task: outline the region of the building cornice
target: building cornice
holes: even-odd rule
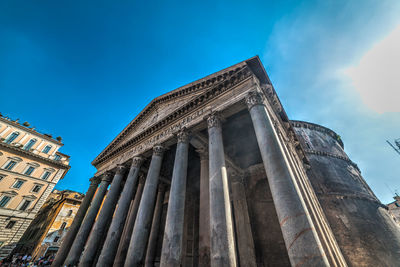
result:
[[[61,152],[57,151],[55,153],[65,157],[68,158],[70,158],[70,156]]]
[[[141,141],[168,124],[180,118],[189,112],[200,107],[214,99],[221,94],[252,76],[252,72],[244,61],[229,68],[206,77],[198,81],[172,91],[153,100],[114,140],[106,149],[98,155],[92,163],[95,166],[101,163]],[[187,102],[188,103],[179,108],[161,120],[140,133],[118,148],[114,149],[119,143],[124,138],[131,132],[142,122],[151,111],[164,102],[179,97],[190,94],[197,91],[201,91],[203,92]]]
[[[0,172],[3,173],[8,173],[13,175],[18,179],[24,180],[25,179],[38,181],[36,182],[39,183],[43,185],[44,183],[47,184],[51,184],[55,185],[58,183],[49,180],[45,180],[35,177],[12,171],[3,169],[0,169]]]
[[[321,132],[321,133],[325,133],[329,135],[337,141],[344,150],[344,146],[343,142],[338,134],[332,130],[326,127],[313,123],[302,121],[290,120],[291,124],[296,128],[305,128]]]
[[[339,200],[344,199],[354,199],[367,201],[371,201],[379,205],[383,208],[388,209],[387,206],[387,205],[382,204],[379,200],[368,195],[361,193],[356,194],[346,193],[332,193],[334,192],[326,193],[318,193],[317,191],[316,195],[317,194],[319,198],[328,199],[335,199]]]
[[[42,138],[52,142],[60,146],[63,146],[63,143],[46,135],[36,131],[30,128],[26,127],[22,125],[17,122],[6,119],[4,117],[0,117],[0,121],[1,121],[4,123],[9,124],[22,130],[26,131],[30,133],[41,137]]]
[[[39,155],[33,153],[29,151],[27,151],[5,143],[4,142],[0,142],[0,148],[5,148],[9,150],[10,150],[16,154],[24,156],[29,157],[40,162],[43,162],[58,168],[70,170],[70,165],[66,165],[61,163],[61,162],[45,158]]]
[[[347,162],[355,168],[361,173],[360,169],[358,168],[357,164],[352,161],[347,157],[346,157],[339,155],[334,154],[323,151],[311,150],[306,149],[304,150],[306,154],[311,154],[328,157],[339,159],[343,160]]]

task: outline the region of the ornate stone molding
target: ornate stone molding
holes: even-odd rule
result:
[[[278,113],[282,112],[283,109],[277,96],[278,95],[274,95],[274,96],[271,101],[272,103],[272,105],[275,111]]]
[[[165,150],[164,146],[160,145],[157,145],[153,147],[153,155],[160,156],[162,156]]]
[[[344,148],[344,144],[339,135],[332,130],[323,126],[312,123],[302,121],[298,121],[292,120],[290,121],[293,127],[298,128],[302,128],[314,130],[319,132],[324,133],[329,135],[339,143],[342,148]]]
[[[220,116],[218,113],[219,112],[212,112],[211,114],[206,117],[208,128],[216,127],[220,128],[221,127],[221,123]]]
[[[177,91],[175,90],[163,96],[154,99],[124,130],[114,139],[112,143],[101,152],[91,164],[96,165],[106,160],[122,150],[131,146],[165,125],[167,123],[178,118],[192,110],[196,109],[200,106],[208,102],[229,89],[247,79],[253,75],[247,65],[244,64],[228,72],[222,73],[207,80],[193,85]],[[209,88],[189,101],[186,105],[176,110],[145,131],[144,133],[140,133],[119,148],[115,150],[115,148],[123,138],[124,138],[138,126],[157,105],[178,97],[182,96],[201,89],[201,87],[207,87]]]
[[[140,167],[144,160],[143,157],[137,156],[138,157],[134,157],[132,160],[132,165],[130,166],[135,167],[137,168]]]
[[[0,149],[7,149],[12,150],[12,152],[18,155],[25,156],[31,158],[40,162],[43,162],[52,166],[52,167],[56,167],[64,169],[70,169],[70,166],[68,165],[63,164],[62,161],[58,161],[46,158],[42,156],[33,153],[33,152],[25,150],[9,144],[3,143],[5,142],[0,142]]]
[[[186,128],[184,128],[180,130],[177,134],[177,136],[178,142],[187,143],[189,141],[189,137],[190,137],[189,133]]]
[[[381,202],[377,199],[371,196],[361,193],[357,194],[343,193],[315,193],[321,198],[326,198],[330,199],[332,198],[340,200],[345,199],[353,199],[366,200],[374,202],[378,204],[382,205],[382,207],[386,207],[386,206],[381,204]]]
[[[322,151],[310,150],[306,150],[304,151],[308,154],[311,154],[323,156],[335,158],[343,160],[347,162],[353,166],[355,168],[361,173],[360,169],[358,168],[357,164],[352,161],[347,157],[342,156],[326,152]]]
[[[253,107],[257,105],[264,105],[261,94],[259,92],[255,91],[250,91],[245,98],[245,101],[247,105],[249,110]]]
[[[275,92],[271,84],[266,84],[268,85],[263,86],[263,90],[266,94],[268,96],[268,100],[269,100],[274,110],[278,113],[280,113],[283,109],[278,98],[278,97]]]

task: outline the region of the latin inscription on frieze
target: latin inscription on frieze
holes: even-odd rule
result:
[[[139,155],[145,151],[152,149],[154,145],[163,143],[174,136],[178,131],[184,127],[189,127],[201,120],[203,120],[206,108],[202,108],[172,124],[167,126],[163,128],[158,132],[142,142],[138,144],[128,151],[121,155],[120,155],[105,166],[101,168],[102,170],[109,169],[117,164],[122,163],[131,158],[135,156]]]

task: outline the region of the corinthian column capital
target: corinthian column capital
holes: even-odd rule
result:
[[[160,156],[162,156],[165,150],[165,148],[161,145],[157,145],[153,147],[153,155]]]
[[[100,179],[101,180],[99,176],[95,176],[89,179],[91,187],[92,186],[96,186],[100,183]]]
[[[132,165],[130,166],[135,167],[140,167],[143,161],[143,157],[137,156],[136,158],[135,156],[132,160]]]
[[[106,181],[104,182],[110,183],[112,179],[112,173],[109,171],[108,171],[104,173],[102,177],[101,181]]]
[[[221,127],[221,123],[220,116],[217,112],[213,112],[208,116],[206,117],[208,128],[219,127]]]
[[[126,167],[122,164],[118,164],[116,168],[116,174],[119,174],[123,173],[126,169]]]
[[[186,143],[189,141],[189,136],[190,136],[186,128],[182,128],[177,134],[178,142],[179,144],[179,142]]]
[[[254,106],[257,105],[263,105],[262,97],[260,93],[256,91],[250,91],[247,95],[245,99],[245,101],[247,105],[249,110]]]

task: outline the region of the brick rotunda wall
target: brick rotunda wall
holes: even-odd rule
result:
[[[312,123],[291,121],[301,144],[305,150],[311,166],[307,173],[314,188],[339,245],[350,266],[400,266],[400,229],[390,217],[385,206],[380,203],[363,178],[356,164],[351,161],[345,153],[343,144],[339,136],[329,129]]]

